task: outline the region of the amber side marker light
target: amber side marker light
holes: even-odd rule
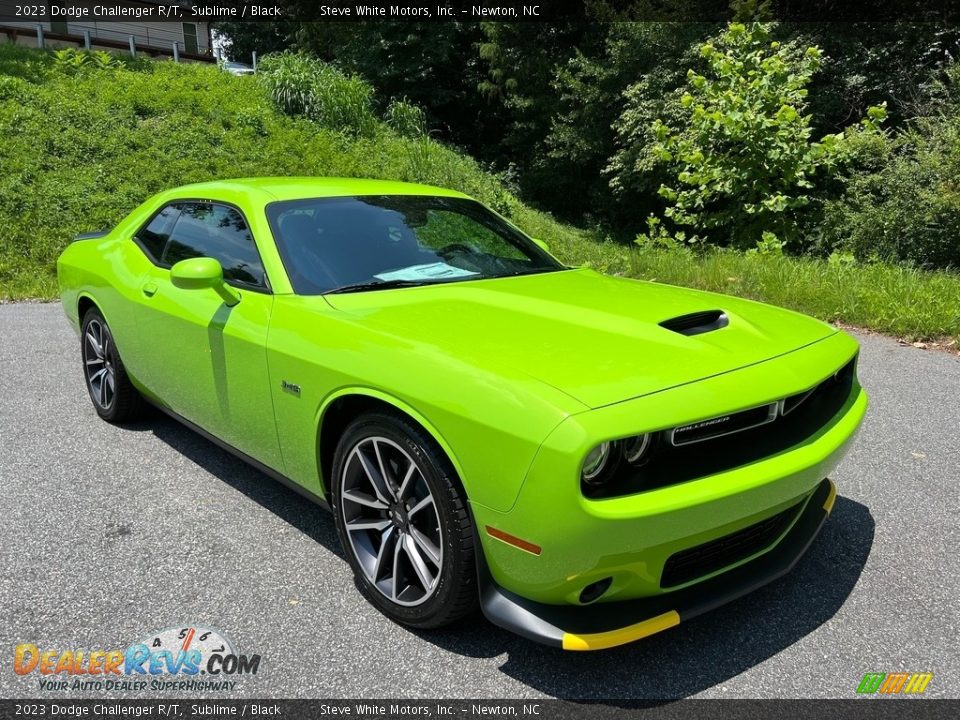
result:
[[[537,545],[490,526],[486,526],[485,529],[488,535],[503,542],[516,547],[532,554],[539,556],[543,549]]]

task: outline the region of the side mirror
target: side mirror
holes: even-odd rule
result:
[[[240,294],[224,282],[222,266],[217,260],[205,257],[198,257],[180,261],[171,268],[171,280],[174,286],[183,289],[193,290],[198,289],[211,289],[218,293],[226,305],[231,306],[236,305],[240,300]]]
[[[535,244],[546,252],[550,252],[548,244],[542,240],[535,238],[531,238]]]

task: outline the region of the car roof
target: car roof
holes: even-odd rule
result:
[[[424,195],[467,198],[464,194],[447,189],[425,185],[395,181],[349,178],[323,177],[260,177],[222,180],[188,185],[177,188],[175,194],[184,197],[188,196],[198,198],[207,196],[212,197],[226,193],[259,194],[264,202],[329,197],[339,197],[373,195]]]

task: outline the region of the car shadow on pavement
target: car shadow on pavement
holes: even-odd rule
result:
[[[159,439],[217,478],[236,489],[298,530],[322,545],[339,557],[343,557],[336,529],[332,517],[314,503],[305,499],[293,490],[266,475],[175,420],[154,409],[145,421],[125,426],[129,430],[146,430],[151,432]]]
[[[619,705],[670,701],[687,697],[717,686],[785,650],[826,623],[840,610],[860,577],[872,547],[876,524],[867,506],[838,495],[833,512],[809,550],[787,576],[739,600],[659,634],[619,648],[595,653],[572,653],[542,646],[492,626],[479,612],[445,631],[408,631],[446,651],[477,658],[507,657],[500,671],[542,693],[561,699]],[[159,414],[130,430],[149,430],[168,445],[342,558],[342,552],[332,517],[295,493],[173,420]]]

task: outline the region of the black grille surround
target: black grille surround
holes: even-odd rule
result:
[[[850,397],[855,382],[856,356],[835,373],[808,390],[778,401],[780,409],[775,420],[727,434],[712,436],[699,430],[690,431],[701,423],[677,428],[669,428],[654,434],[652,451],[647,462],[638,468],[621,463],[614,477],[602,485],[591,486],[581,482],[581,493],[589,499],[605,499],[634,494],[694,480],[748,464],[790,449],[812,436],[827,424],[841,409]],[[699,434],[695,441],[675,445],[670,439],[681,430],[688,440]],[[729,416],[755,412],[755,407]],[[763,413],[775,402],[763,406]],[[704,430],[717,426],[705,425]]]
[[[662,571],[660,583],[661,588],[671,588],[695,580],[739,562],[769,547],[780,538],[800,512],[802,502],[763,520],[740,530],[703,544],[675,553],[668,558]]]

